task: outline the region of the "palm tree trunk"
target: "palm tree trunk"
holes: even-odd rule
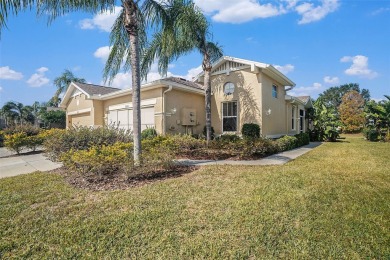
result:
[[[139,166],[141,163],[141,128],[140,93],[141,84],[140,75],[140,60],[138,31],[139,29],[137,13],[138,11],[137,5],[131,0],[127,0],[122,3],[125,9],[125,27],[129,36],[130,46],[131,72],[132,70],[132,93],[133,115],[133,138],[134,158],[134,162],[135,166]]]
[[[211,72],[212,66],[210,58],[208,54],[204,54],[203,66],[204,74],[204,86],[206,95],[205,96],[205,100],[206,120],[206,138],[207,146],[208,146],[211,139],[211,87]]]

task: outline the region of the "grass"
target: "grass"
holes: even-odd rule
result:
[[[140,258],[144,259],[223,258],[299,258],[390,259],[390,145],[385,143],[372,143],[362,140],[360,136],[349,135],[343,142],[327,143],[283,166],[254,167],[250,166],[217,166],[203,167],[199,170],[181,177],[126,190],[97,192],[76,189],[68,185],[59,174],[37,173],[0,180],[0,258]]]

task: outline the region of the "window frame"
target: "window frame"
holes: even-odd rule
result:
[[[272,97],[277,99],[278,97],[278,86],[275,84],[273,84],[272,87]]]
[[[225,133],[230,133],[237,132],[238,130],[238,103],[236,100],[232,100],[232,101],[221,102],[221,112],[222,118],[221,116],[222,132]],[[236,123],[235,128],[237,130],[229,131],[225,131],[224,128],[224,119],[226,118],[234,118],[236,119]],[[236,103],[236,109],[235,114],[237,115],[229,116],[225,116],[224,113],[224,104],[228,104],[226,105],[229,106],[229,104],[230,104],[234,105],[232,104]],[[229,112],[229,108],[228,106],[227,109]]]
[[[294,106],[292,106],[291,113],[291,118],[292,122],[291,120],[292,125],[291,126],[291,130],[296,130],[296,107]]]
[[[231,82],[226,82],[223,86],[223,91],[224,95],[232,95],[234,93],[235,89],[235,84]],[[231,88],[233,88],[231,92],[226,92],[226,87],[229,86],[228,85],[233,87]]]

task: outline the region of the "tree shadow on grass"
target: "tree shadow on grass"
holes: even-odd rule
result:
[[[74,187],[94,191],[120,190],[124,190],[129,188],[141,186],[168,179],[177,178],[197,170],[201,167],[195,166],[190,166],[176,165],[168,170],[156,170],[155,172],[146,174],[133,174],[132,176],[122,173],[99,176],[95,175],[84,175],[71,173],[64,167],[52,171],[50,172],[62,175],[69,184]]]

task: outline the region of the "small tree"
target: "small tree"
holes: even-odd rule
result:
[[[362,96],[357,91],[353,90],[346,93],[342,98],[342,102],[339,108],[340,118],[346,132],[357,132],[361,130],[365,121],[364,112],[363,113],[365,101]]]

